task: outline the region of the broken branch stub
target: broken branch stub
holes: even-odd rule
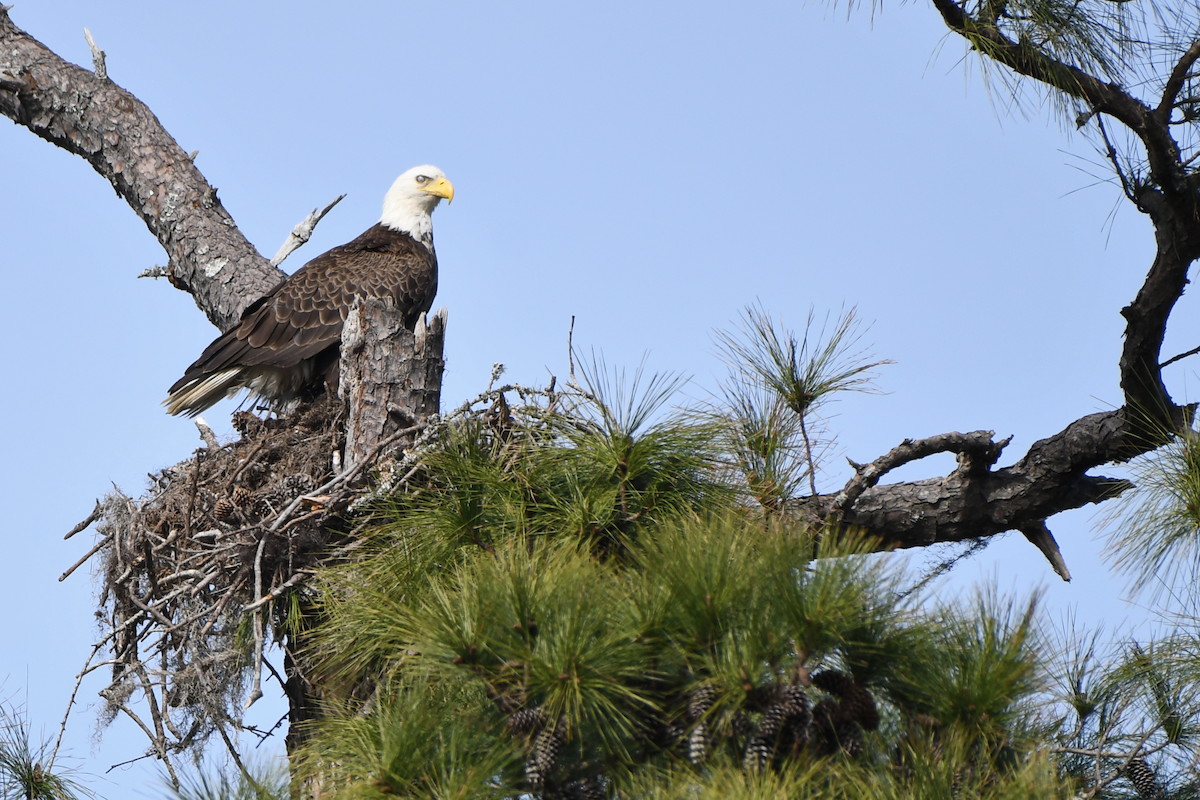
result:
[[[443,349],[447,312],[443,307],[431,317],[421,316],[413,332],[403,327],[403,315],[390,301],[361,300],[347,318],[342,334],[339,396],[347,405],[346,440],[343,462],[345,470],[356,468],[385,438],[439,412],[443,368]]]

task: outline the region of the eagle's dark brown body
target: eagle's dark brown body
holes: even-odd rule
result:
[[[421,314],[429,311],[437,289],[437,262],[431,239],[428,247],[408,233],[391,229],[380,222],[352,241],[314,258],[270,293],[247,308],[237,326],[211,343],[170,389],[166,403],[169,413],[195,415],[245,387],[268,401],[290,400],[330,371],[335,379],[341,333],[348,313],[358,298],[391,298],[404,315],[406,326],[412,330]]]

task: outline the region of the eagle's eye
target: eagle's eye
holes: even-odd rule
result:
[[[419,175],[416,177],[416,181],[419,185],[425,183],[428,179],[428,177],[423,175]]]

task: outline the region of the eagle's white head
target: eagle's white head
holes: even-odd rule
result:
[[[428,247],[432,247],[432,228],[430,214],[442,199],[453,201],[454,188],[439,168],[431,165],[423,165],[412,168],[398,177],[385,196],[380,223],[392,229],[408,233]]]

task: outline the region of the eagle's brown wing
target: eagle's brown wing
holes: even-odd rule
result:
[[[267,399],[279,399],[268,386],[255,386],[254,381],[269,371],[280,396],[292,393],[313,377],[312,361],[339,344],[343,323],[357,298],[392,298],[405,317],[405,325],[413,329],[420,314],[429,311],[437,288],[437,266],[434,252],[407,234],[376,225],[351,242],[315,257],[268,295],[247,308],[239,324],[210,344],[169,391],[168,411],[196,413],[243,387],[251,387]],[[195,397],[183,397],[190,389],[219,374],[230,378],[219,382],[210,381],[212,392],[202,391]]]

